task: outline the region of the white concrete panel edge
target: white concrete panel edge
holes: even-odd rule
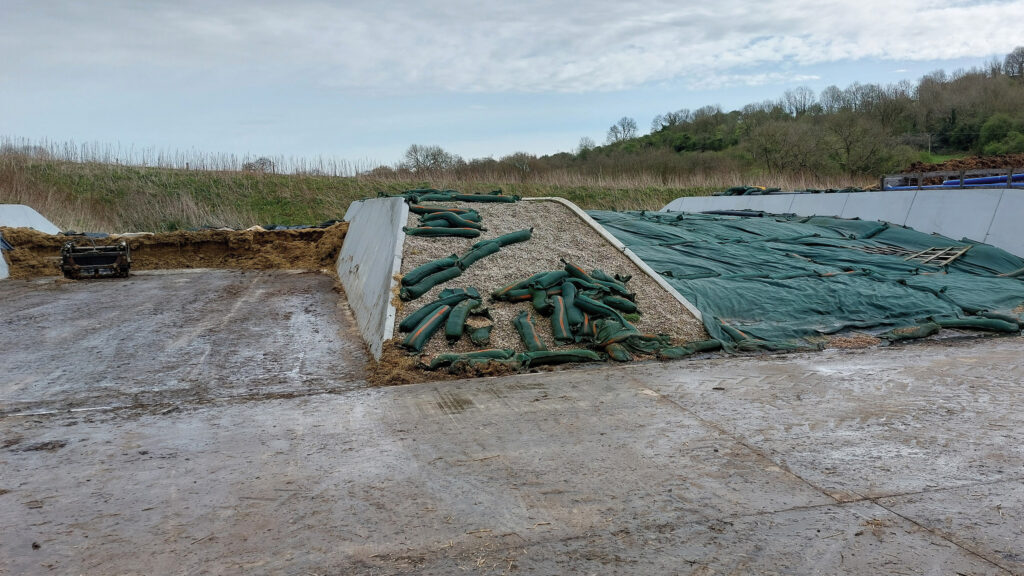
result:
[[[674,288],[659,274],[589,215],[575,204],[566,199],[558,197],[533,197],[521,199],[523,201],[549,201],[559,203],[567,207],[577,215],[617,250],[621,252],[675,299],[681,303],[697,320],[702,321],[702,314],[693,304]]]

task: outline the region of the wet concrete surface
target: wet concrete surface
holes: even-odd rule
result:
[[[208,270],[136,273],[127,279],[68,282],[51,278],[32,281],[13,280],[0,283],[0,332],[4,339],[0,368],[4,384],[0,391],[0,414],[176,402],[227,397],[309,393],[347,389],[362,384],[365,352],[340,304],[331,278],[315,273]]]
[[[1024,339],[1012,337],[769,357],[723,358],[585,369],[385,388],[360,388],[355,380],[324,384],[325,392],[297,395],[207,394],[126,408],[29,415],[8,411],[0,421],[0,573],[509,574],[1024,574],[1024,416],[1020,413]],[[34,392],[47,406],[78,405],[78,396],[90,397],[88,380]],[[229,392],[246,387],[229,369],[209,385]],[[0,395],[36,388],[3,377]],[[54,371],[61,365],[38,350],[35,357]],[[243,324],[267,305],[231,318]]]

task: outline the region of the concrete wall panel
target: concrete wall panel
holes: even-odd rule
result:
[[[870,192],[847,194],[848,200],[841,214],[842,218],[883,221],[900,225],[904,225],[918,191],[914,190],[900,191]]]
[[[337,266],[338,275],[345,289],[348,301],[360,331],[375,358],[380,358],[383,342],[392,338],[396,311],[391,302],[395,282],[394,278],[400,271],[404,238],[402,227],[406,225],[408,216],[408,207],[403,198],[376,198],[363,201],[355,211],[349,210],[345,217],[352,216]]]
[[[778,214],[791,213],[791,206],[794,200],[798,195],[792,194],[784,195],[749,196],[745,209],[762,211],[767,213]]]
[[[790,212],[803,216],[837,216],[841,215],[847,201],[849,194],[795,194],[790,208]]]
[[[1012,189],[1005,189],[997,207],[986,237],[985,242],[1002,248],[1016,255],[1024,257],[1024,207],[1024,190]]]
[[[803,216],[819,215],[882,221],[908,226],[923,232],[941,234],[955,239],[966,238],[991,244],[1024,258],[1024,233],[1018,231],[1024,218],[1024,190],[992,188],[963,190],[917,190],[824,194],[806,194],[730,197],[689,197],[672,200],[662,211],[701,212],[711,210],[735,210],[752,209],[775,213],[793,213]],[[789,206],[784,206],[788,198]]]
[[[965,237],[979,242],[984,241],[1003,192],[999,189],[972,189],[970,190],[924,190],[918,191],[906,220],[905,225],[919,231],[939,234],[958,240]]]

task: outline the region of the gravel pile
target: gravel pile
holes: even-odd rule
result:
[[[642,315],[634,324],[641,332],[670,334],[679,343],[703,340],[708,337],[701,324],[689,311],[568,208],[555,201],[525,201],[511,204],[458,203],[424,203],[430,205],[473,209],[478,211],[487,230],[477,238],[431,238],[406,236],[401,273],[405,273],[427,262],[453,254],[464,255],[474,243],[526,228],[534,227],[532,240],[510,245],[470,266],[460,277],[437,286],[416,300],[400,303],[395,299],[398,310],[395,328],[396,338],[403,338],[396,327],[406,316],[436,299],[442,289],[473,286],[479,290],[494,322],[491,338],[491,347],[526,351],[511,320],[523,310],[533,310],[530,303],[489,302],[489,295],[493,291],[542,271],[562,269],[561,257],[586,269],[600,268],[611,274],[633,275],[626,287],[636,293],[636,302]],[[477,350],[466,335],[454,345],[448,345],[441,329],[423,349],[423,353],[466,352]],[[536,322],[539,334],[550,350],[574,348],[578,345],[555,346],[548,318],[537,315]],[[415,227],[419,221],[419,215],[410,213],[408,226]]]

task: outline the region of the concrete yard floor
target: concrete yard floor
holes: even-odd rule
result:
[[[613,366],[384,388],[361,388],[362,367],[343,312],[336,315],[329,284],[317,276],[219,272],[207,280],[184,274],[132,278],[154,304],[126,329],[89,311],[84,297],[118,289],[123,308],[139,303],[120,284],[80,283],[44,289],[0,283],[0,327],[4,340],[0,370],[0,574],[266,573],[277,574],[571,574],[1024,574],[1024,339],[1015,337],[936,342],[878,349]],[[64,355],[73,341],[86,338],[85,326],[132,354],[107,358],[98,344],[73,367]],[[190,339],[186,368],[171,363],[173,344]],[[341,336],[306,339],[293,333],[303,327]],[[236,331],[246,335],[239,343],[226,336]],[[203,287],[188,298],[187,283]]]

